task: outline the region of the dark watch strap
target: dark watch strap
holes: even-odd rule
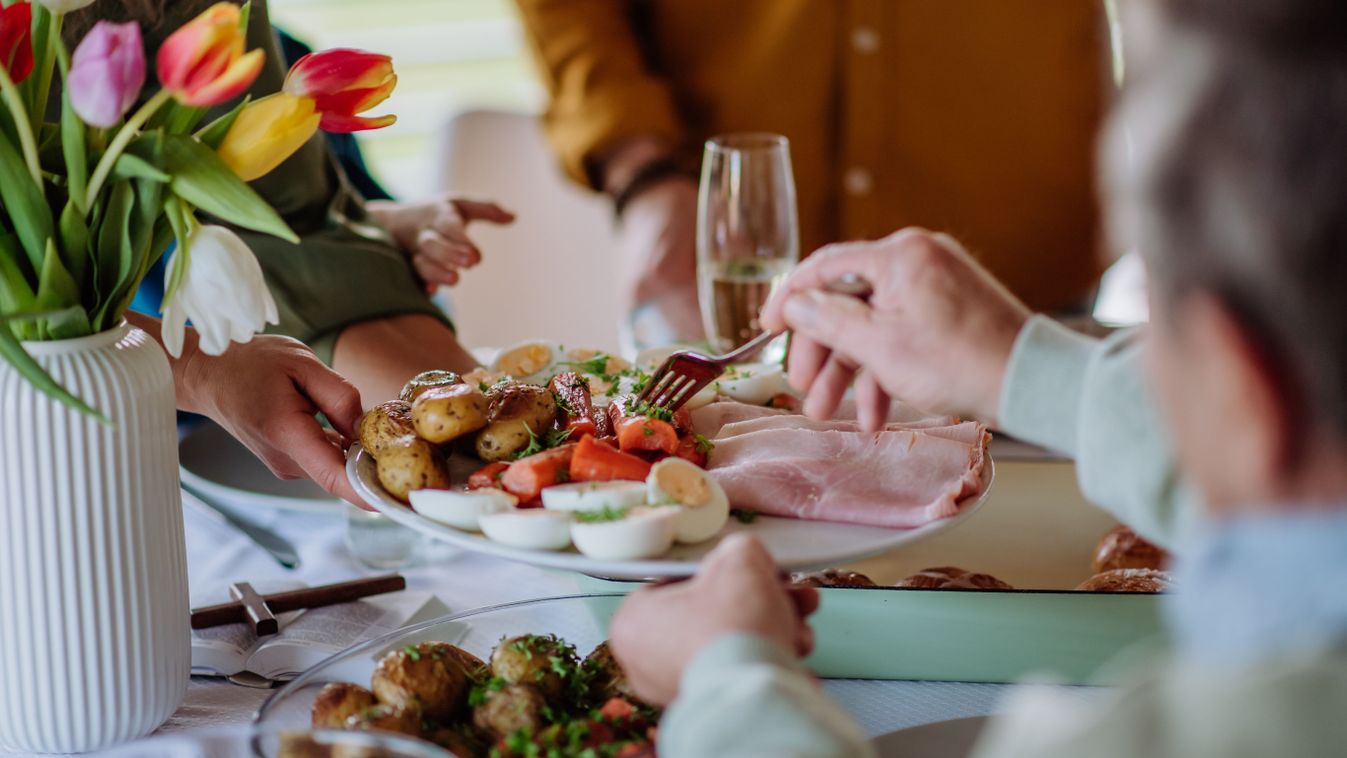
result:
[[[640,168],[622,188],[613,195],[614,209],[615,215],[620,218],[629,203],[646,189],[670,177],[679,176],[691,177],[695,174],[675,158],[669,157],[653,161]]]

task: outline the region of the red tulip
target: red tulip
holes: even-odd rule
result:
[[[351,49],[338,48],[305,55],[291,68],[285,80],[284,92],[313,99],[321,116],[320,129],[330,132],[351,132],[385,127],[396,121],[396,116],[365,117],[358,115],[383,102],[394,89],[397,79],[389,56]]]
[[[244,30],[240,28],[240,8],[230,3],[220,1],[170,35],[161,46],[157,58],[157,72],[162,87],[184,105],[199,107],[218,105],[241,95],[256,80],[264,61],[264,54],[260,49],[246,52]]]
[[[0,9],[0,65],[14,83],[21,82],[29,76],[34,66],[33,51],[31,41],[31,5],[26,2],[20,2]]]

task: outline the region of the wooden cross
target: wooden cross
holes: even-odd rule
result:
[[[258,594],[249,582],[231,584],[230,591],[233,602],[195,609],[190,612],[191,629],[202,629],[234,623],[250,623],[258,636],[275,635],[279,630],[277,615],[296,610],[323,607],[349,602],[366,597],[404,590],[406,586],[406,579],[397,573],[381,576],[266,595]]]

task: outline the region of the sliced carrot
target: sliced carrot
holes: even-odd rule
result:
[[[678,435],[671,423],[642,416],[628,416],[618,421],[615,427],[619,448],[624,451],[658,451],[672,454],[678,447]]]
[[[497,488],[501,486],[500,479],[509,464],[504,462],[494,462],[486,465],[469,476],[467,484],[468,489]]]
[[[709,458],[705,451],[706,447],[704,444],[699,444],[694,436],[689,435],[680,439],[678,447],[674,453],[675,456],[686,459],[700,467],[705,467]]]
[[[604,443],[596,441],[594,437],[584,437],[576,444],[574,455],[570,463],[570,475],[574,481],[600,481],[623,480],[644,481],[650,472],[651,464],[633,455],[616,450]]]
[[[575,444],[567,444],[532,455],[510,463],[500,479],[500,485],[507,491],[515,495],[522,501],[529,501],[538,498],[543,488],[571,480],[569,468],[576,449]]]

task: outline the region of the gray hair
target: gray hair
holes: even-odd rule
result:
[[[1299,406],[1300,421],[1320,423],[1347,436],[1347,3],[1342,0],[1154,0],[1135,17],[1147,55],[1128,64],[1130,80],[1103,143],[1104,191],[1110,205],[1110,234],[1116,245],[1142,250],[1155,294],[1169,303],[1195,291],[1218,297],[1274,365],[1284,367],[1283,389]]]

